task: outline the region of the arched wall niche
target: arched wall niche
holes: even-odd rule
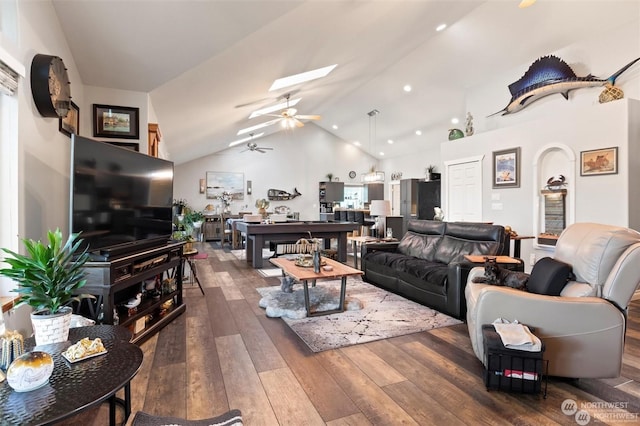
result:
[[[558,175],[562,175],[566,177],[565,218],[565,227],[575,222],[575,190],[576,168],[576,158],[575,154],[571,148],[564,144],[558,143],[544,145],[535,155],[533,165],[533,181],[535,184],[533,189],[534,223],[533,231],[536,238],[534,244],[534,248],[552,251],[554,250],[554,245],[542,244],[538,241],[538,236],[545,231],[545,198],[541,191],[545,189],[549,178]]]

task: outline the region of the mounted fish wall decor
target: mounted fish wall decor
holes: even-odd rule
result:
[[[299,196],[302,195],[295,187],[293,193],[290,193],[283,190],[277,189],[268,189],[268,200],[275,200],[279,201],[290,200]]]
[[[493,114],[507,115],[517,112],[539,99],[552,94],[560,93],[567,100],[570,91],[581,88],[602,86],[604,85],[613,86],[617,78],[640,59],[640,57],[630,62],[607,79],[599,79],[590,74],[585,77],[578,77],[566,62],[552,54],[540,58],[534,62],[520,79],[508,86],[512,97],[509,103],[504,109]]]

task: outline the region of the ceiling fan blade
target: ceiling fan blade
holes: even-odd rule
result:
[[[292,117],[297,128],[298,126],[299,128],[304,126],[304,123],[303,123],[295,117]]]
[[[320,120],[322,116],[318,115],[296,115],[295,117],[296,119],[311,120]]]

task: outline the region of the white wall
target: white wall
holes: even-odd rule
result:
[[[139,152],[144,153],[148,153],[148,134],[149,112],[149,97],[147,93],[112,89],[93,86],[85,86],[85,101],[81,107],[81,131],[81,135],[97,140],[112,142],[135,143],[139,143]],[[139,108],[139,139],[102,138],[93,136],[93,104],[98,104]],[[84,116],[82,113],[84,109]]]
[[[318,182],[326,180],[326,174],[331,173],[345,183],[360,182],[360,174],[367,172],[375,160],[352,145],[341,140],[312,123],[308,123],[302,128],[298,128],[290,132],[282,132],[254,140],[259,146],[272,147],[272,151],[264,153],[245,151],[246,145],[237,146],[218,153],[175,166],[174,198],[185,198],[191,206],[197,209],[202,209],[208,204],[219,205],[216,200],[207,199],[205,195],[199,193],[199,179],[205,178],[207,171],[228,172],[243,172],[245,181],[245,193],[247,180],[252,180],[252,195],[245,194],[245,199],[231,204],[232,212],[245,211],[245,205],[252,211],[256,212],[255,201],[261,198],[267,198],[267,191],[271,188],[292,192],[296,188],[303,195],[289,201],[271,201],[270,210],[279,205],[285,205],[300,213],[302,219],[317,220],[319,216],[318,197]],[[354,180],[349,179],[348,173],[351,169],[359,173]]]

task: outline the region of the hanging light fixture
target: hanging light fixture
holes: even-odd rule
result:
[[[373,130],[373,140],[375,141],[376,137],[377,125],[377,120],[376,118],[380,111],[376,109],[374,109],[366,114],[369,116],[369,151],[372,152],[372,118],[374,118]],[[385,176],[384,172],[380,171],[375,171],[375,165],[370,172],[362,175],[362,182],[368,183],[383,182],[385,181]]]

